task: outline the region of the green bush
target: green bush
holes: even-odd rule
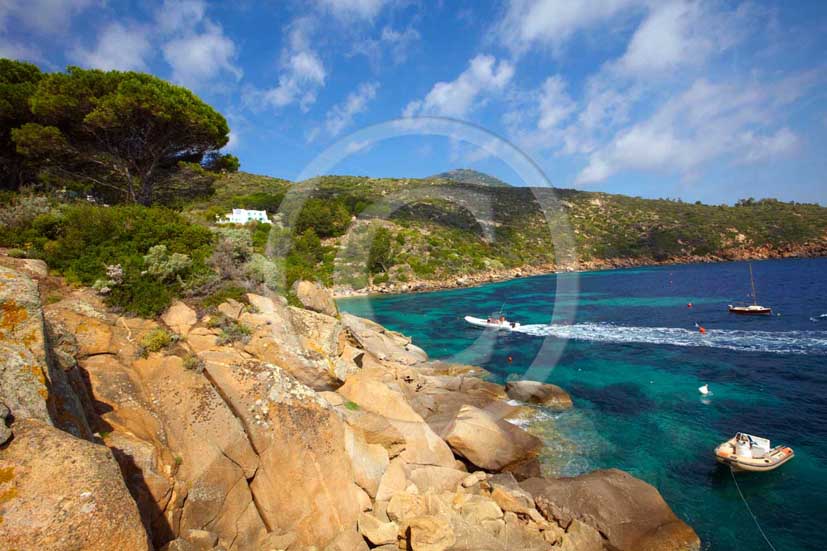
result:
[[[245,266],[245,271],[247,276],[251,281],[261,284],[274,291],[279,289],[282,283],[282,274],[275,262],[260,254],[254,253],[249,261]]]
[[[149,353],[157,352],[169,346],[173,342],[173,338],[171,334],[162,328],[156,328],[143,336],[140,341],[140,345],[141,355],[145,356]]]
[[[324,238],[342,235],[350,224],[351,214],[346,205],[338,198],[327,198],[323,199],[313,197],[306,200],[295,223],[296,233],[301,234],[311,229],[320,237]]]
[[[184,368],[195,372],[200,374],[204,371],[205,363],[197,354],[191,353],[186,355],[183,359],[183,364]]]
[[[153,316],[164,310],[175,296],[181,293],[190,283],[211,273],[205,262],[212,250],[213,235],[208,229],[191,223],[178,213],[162,207],[124,206],[103,207],[84,203],[63,205],[59,210],[41,214],[16,231],[19,240],[30,245],[32,254],[45,260],[50,268],[65,276],[69,281],[91,286],[97,282],[108,282],[107,267],[118,265],[122,268],[122,280],[110,288],[105,296],[109,304],[142,316]]]
[[[210,328],[221,329],[217,341],[221,345],[231,344],[235,342],[240,342],[244,343],[248,342],[251,334],[250,328],[241,323],[222,314],[216,314],[210,318],[208,325]]]

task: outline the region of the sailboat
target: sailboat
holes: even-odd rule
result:
[[[729,305],[728,309],[730,313],[744,315],[770,315],[773,310],[769,307],[765,307],[757,304],[757,296],[753,273],[752,266],[753,265],[749,264],[750,279],[752,292],[753,304],[746,306],[737,306]]]

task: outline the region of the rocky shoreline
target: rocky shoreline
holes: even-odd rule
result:
[[[436,280],[419,280],[403,283],[385,283],[356,290],[350,288],[334,287],[333,292],[336,299],[342,298],[425,292],[458,288],[468,288],[525,277],[561,273],[584,272],[641,267],[760,260],[794,258],[814,258],[827,256],[827,238],[821,241],[783,248],[757,247],[728,249],[717,255],[689,255],[660,260],[652,258],[620,258],[598,259],[578,262],[576,266],[559,266],[555,263],[534,265],[498,270],[493,270]]]
[[[13,549],[100,549],[352,551],[544,550],[591,551],[698,550],[701,544],[694,530],[675,516],[655,488],[619,470],[598,471],[574,478],[542,478],[538,458],[544,443],[515,424],[528,406],[558,409],[573,407],[565,391],[551,385],[516,381],[506,387],[487,381],[482,369],[433,361],[408,338],[365,319],[338,312],[328,292],[308,282],[295,288],[302,307],[289,306],[282,297],[248,294],[243,302],[229,300],[208,313],[178,301],[157,321],[118,315],[108,310],[92,290],[67,287],[39,261],[0,258],[0,539]]]

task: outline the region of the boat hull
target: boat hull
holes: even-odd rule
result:
[[[729,312],[733,314],[740,315],[745,315],[762,316],[771,315],[772,311],[772,308],[762,308],[758,309],[754,308],[751,309],[746,307],[737,307],[729,306]]]
[[[736,454],[736,440],[733,438],[719,445],[715,450],[715,455],[717,462],[729,466],[733,471],[740,472],[764,472],[776,469],[789,461],[795,456],[794,452],[790,447],[782,446],[778,446],[759,457],[755,457],[740,455]]]
[[[465,321],[470,324],[475,326],[506,331],[512,331],[520,327],[520,323],[512,322],[498,323],[500,322],[490,323],[487,320],[470,316],[465,316]]]

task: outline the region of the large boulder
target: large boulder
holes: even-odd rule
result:
[[[534,381],[522,380],[524,381],[510,381],[506,383],[506,391],[509,397],[513,399],[528,403],[537,404],[555,409],[562,410],[571,408],[573,404],[570,396],[565,390],[558,386],[551,384],[547,384]]]
[[[338,311],[335,302],[330,294],[326,289],[315,283],[308,281],[298,281],[293,285],[293,290],[300,303],[307,309],[323,314],[334,317],[338,315]]]
[[[184,303],[180,301],[175,301],[161,317],[162,321],[173,331],[179,335],[186,336],[191,328],[197,323],[198,319],[196,312]]]
[[[231,365],[207,360],[205,372],[246,429],[251,442],[259,457],[258,467],[250,484],[258,511],[270,530],[295,533],[297,545],[322,547],[333,541],[340,533],[355,531],[357,517],[361,509],[354,467],[348,452],[348,443],[356,445],[365,443],[355,436],[348,442],[344,424],[328,402],[317,393],[277,366],[254,361],[246,361]],[[359,480],[370,488],[387,457],[384,447],[364,446],[372,455],[359,465]]]
[[[14,428],[14,439],[0,454],[0,539],[5,549],[87,550],[129,549],[146,550],[150,547],[138,510],[123,481],[118,465],[106,447],[80,439],[35,419],[16,421]]]
[[[255,476],[259,468],[259,459],[239,418],[206,377],[184,367],[182,358],[154,355],[133,363],[133,371],[137,376],[155,415],[163,424],[167,446],[174,452],[176,491],[164,513],[174,534],[181,534],[192,529],[217,533],[221,545],[229,549],[243,549],[253,545],[267,531],[255,505],[248,481]]]
[[[495,416],[488,412],[466,404],[459,411],[454,419],[444,431],[443,436],[453,450],[481,469],[496,471],[536,458],[542,446],[541,440],[516,426]]]
[[[381,379],[381,374],[371,370],[363,370],[350,376],[346,382],[337,392],[360,408],[383,417],[405,438],[406,448],[400,455],[406,463],[454,467],[454,457],[448,445],[436,435],[419,414],[417,414],[407,401],[403,393]]]
[[[522,482],[521,486],[534,496],[537,506],[546,518],[567,528],[575,519],[592,527],[604,536],[608,547],[622,551],[697,551],[700,547],[700,541],[693,529],[676,517],[659,493],[654,487],[620,470],[611,469],[598,471],[572,478],[548,479],[534,478]]]
[[[349,333],[362,349],[366,350],[380,360],[385,360],[408,365],[413,365],[427,360],[427,354],[420,348],[412,344],[410,339],[396,332],[391,331],[372,321],[349,314],[343,313],[341,317],[342,322]]]

